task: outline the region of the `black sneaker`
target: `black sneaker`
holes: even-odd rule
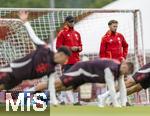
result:
[[[76,106],[81,106],[80,102],[77,102],[72,105]]]

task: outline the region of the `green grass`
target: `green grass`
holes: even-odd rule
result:
[[[100,108],[96,106],[62,106],[54,107],[50,107],[50,112],[48,108],[45,112],[32,112],[34,111],[28,112],[11,112],[13,111],[7,112],[5,111],[5,107],[1,105],[0,106],[0,116],[150,116],[150,106],[141,106],[122,108],[114,108],[112,107]]]
[[[150,116],[150,107],[148,106],[131,107],[123,108],[111,108],[113,107],[100,108],[96,106],[60,106],[58,107],[51,107],[50,110],[50,116]]]

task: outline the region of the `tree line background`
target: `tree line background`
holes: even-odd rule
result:
[[[58,8],[100,8],[116,0],[55,0],[55,7]],[[0,0],[0,5],[1,9],[3,6],[4,8],[9,7],[14,8],[12,7],[17,8],[49,8],[50,6],[50,0]]]

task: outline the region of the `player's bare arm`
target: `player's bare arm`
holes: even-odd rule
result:
[[[18,15],[20,19],[23,23],[27,30],[31,40],[37,45],[46,45],[46,43],[39,38],[35,33],[30,24],[28,21],[29,12],[27,11],[20,11],[18,14]]]

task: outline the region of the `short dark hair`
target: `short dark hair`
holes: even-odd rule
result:
[[[66,21],[69,22],[74,22],[75,20],[76,19],[72,16],[70,15],[65,18],[65,23]]]
[[[108,23],[109,26],[115,23],[117,23],[118,25],[118,21],[116,20],[110,20]]]
[[[72,55],[70,54],[72,54],[70,49],[68,47],[64,46],[63,46],[59,48],[58,47],[57,52],[63,52],[65,55],[70,56]]]
[[[129,74],[132,74],[134,71],[134,64],[131,62],[127,62],[127,63],[129,70]]]

